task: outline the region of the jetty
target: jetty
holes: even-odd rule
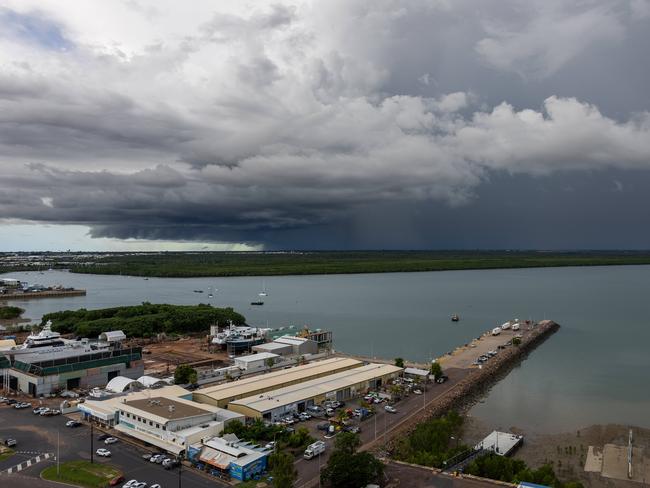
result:
[[[440,359],[444,372],[450,378],[445,384],[432,387],[420,407],[404,418],[389,427],[384,435],[365,444],[362,448],[390,453],[396,440],[410,434],[418,424],[432,417],[438,417],[453,409],[465,410],[475,403],[490,387],[504,377],[532,351],[561,327],[553,320],[544,320],[537,323],[531,323],[520,331],[505,331],[497,337],[487,333],[472,343],[462,347]],[[485,363],[476,365],[474,359],[485,350],[498,347],[499,343],[498,354]]]

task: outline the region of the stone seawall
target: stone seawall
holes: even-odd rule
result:
[[[508,347],[481,367],[473,370],[471,374],[462,379],[448,391],[422,410],[405,420],[390,431],[386,443],[379,439],[365,446],[364,449],[378,449],[392,451],[395,440],[410,434],[418,424],[429,418],[441,416],[451,409],[466,410],[497,381],[502,378],[534,349],[561,327],[553,321],[546,320],[541,322],[523,338],[521,345]]]

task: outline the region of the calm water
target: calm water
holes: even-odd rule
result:
[[[477,405],[471,413],[497,428],[515,426],[540,431],[572,429],[594,423],[618,422],[650,427],[650,266],[629,267],[572,268],[349,275],[242,278],[151,279],[117,276],[74,275],[66,272],[12,273],[12,277],[45,285],[60,284],[88,289],[88,296],[14,302],[27,310],[26,317],[38,319],[45,313],[62,309],[97,308],[139,303],[143,301],[188,304],[209,302],[217,306],[231,306],[245,315],[250,324],[274,327],[292,325],[333,330],[336,350],[388,358],[400,356],[423,362],[468,341],[509,318],[551,318],[561,324],[561,330],[539,348],[519,367],[493,388],[485,402]],[[269,291],[263,307],[249,306],[263,286]],[[461,314],[461,322],[455,325],[448,319],[453,312]],[[218,288],[212,300],[207,297],[208,287]],[[193,293],[194,289],[204,289],[204,294]]]

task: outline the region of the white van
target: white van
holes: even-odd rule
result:
[[[501,327],[495,327],[492,331],[492,335],[495,336],[501,335],[500,334],[502,330]]]
[[[326,443],[322,441],[318,441],[308,446],[304,453],[303,457],[308,460],[313,458],[324,452],[326,448]]]
[[[512,330],[515,331],[519,331],[520,329],[520,324],[517,322],[512,325]]]

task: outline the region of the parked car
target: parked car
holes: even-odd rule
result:
[[[266,449],[275,449],[276,442],[274,441],[272,441],[268,443],[263,447]]]
[[[158,464],[162,464],[165,460],[170,459],[163,455],[161,455],[156,459],[155,463]]]
[[[319,430],[326,431],[328,430],[330,425],[329,422],[318,423],[317,428]]]
[[[112,437],[108,437],[108,438],[104,440],[104,442],[106,445],[113,444],[119,441],[117,440],[119,439]]]
[[[356,434],[360,433],[361,431],[360,427],[356,426],[346,426],[342,429],[346,432],[348,432]]]
[[[155,454],[150,457],[149,462],[153,463],[157,463],[158,459],[162,458],[163,456],[159,454]]]
[[[11,438],[8,438],[4,440],[4,444],[9,447],[11,447],[16,446],[17,442],[15,439]]]
[[[384,410],[389,413],[397,413],[397,409],[394,407],[390,405],[385,405]]]
[[[305,421],[311,419],[312,417],[311,415],[305,412],[303,412],[299,414],[299,418],[301,421]]]
[[[169,459],[169,458],[164,461],[163,461],[162,465],[166,470],[172,469],[180,465],[179,461],[175,459]]]
[[[42,407],[39,413],[40,416],[45,416],[49,414],[50,411],[51,413],[51,409],[47,407]]]
[[[440,383],[441,384],[445,382],[449,379],[448,376],[444,375],[441,375],[436,381],[436,383]]]
[[[96,450],[96,454],[101,457],[110,457],[111,455],[111,451],[108,450],[103,448],[100,448]]]
[[[149,488],[161,488],[161,485],[157,483],[150,485]]]
[[[102,441],[112,436],[108,435],[110,434],[103,433],[98,436],[98,440]]]
[[[66,422],[65,426],[71,428],[73,428],[78,427],[82,425],[80,421],[74,420],[70,420]]]
[[[116,486],[124,481],[124,477],[125,476],[119,475],[109,481],[109,485],[112,486]]]
[[[131,479],[122,486],[122,488],[130,488],[139,483],[137,480],[133,479]]]
[[[33,409],[33,414],[38,415],[47,407],[44,407],[40,406]]]

